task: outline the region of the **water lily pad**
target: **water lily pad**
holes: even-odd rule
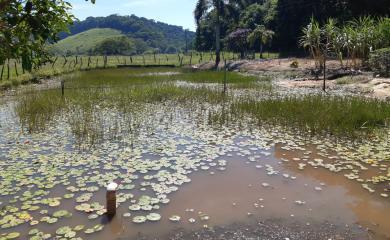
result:
[[[75,226],[73,230],[77,232],[78,231],[80,231],[84,229],[86,227],[83,225],[78,225],[76,226]]]
[[[177,215],[174,215],[170,217],[169,220],[173,222],[179,222],[181,219],[181,217]]]
[[[161,219],[161,215],[157,213],[151,213],[146,216],[147,220],[155,222],[155,221],[159,221]]]
[[[53,217],[59,218],[64,217],[71,217],[72,215],[69,211],[65,210],[61,210],[57,211],[53,213]]]
[[[56,230],[56,234],[59,235],[64,235],[72,231],[72,230],[69,226],[65,226],[63,227],[62,227]]]
[[[137,224],[146,222],[147,218],[144,216],[135,216],[132,221],[135,223],[137,223]]]
[[[14,232],[7,234],[6,239],[15,239],[19,237],[20,235],[21,234],[17,232]]]

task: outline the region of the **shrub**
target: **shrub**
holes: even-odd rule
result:
[[[297,60],[294,60],[290,65],[291,68],[298,68],[299,66],[299,64]]]
[[[389,71],[390,69],[390,48],[384,48],[375,51],[370,54],[370,57],[369,62],[371,69],[375,72],[373,73],[378,74],[383,77],[390,77]]]

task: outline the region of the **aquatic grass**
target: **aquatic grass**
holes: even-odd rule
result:
[[[90,131],[93,135],[106,127],[103,123],[108,111],[114,113],[131,114],[144,108],[145,104],[156,104],[170,102],[175,102],[189,106],[193,104],[206,103],[218,104],[223,101],[227,101],[228,96],[205,87],[194,88],[178,86],[171,82],[163,82],[158,83],[139,85],[129,85],[120,87],[106,88],[77,88],[67,89],[64,98],[59,89],[55,89],[44,91],[40,91],[25,95],[18,99],[15,109],[16,114],[19,118],[22,126],[30,132],[38,132],[43,130],[57,117],[67,118],[74,134],[80,136],[88,136]]]
[[[39,131],[44,130],[47,123],[52,121],[56,115],[62,111],[66,107],[66,103],[63,99],[58,97],[58,93],[51,91],[44,91],[42,92],[38,92],[22,96],[19,98],[14,110],[21,122],[22,128],[26,128],[30,131]]]
[[[342,97],[318,95],[306,96],[277,97],[260,100],[244,99],[236,101],[232,104],[231,110],[234,115],[239,116],[250,114],[260,122],[265,122],[273,124],[282,124],[286,126],[297,127],[305,131],[312,133],[329,133],[340,136],[346,135],[356,137],[363,134],[371,133],[374,129],[378,129],[389,126],[390,120],[390,104],[383,101],[372,99],[365,99],[358,97]]]
[[[224,71],[206,71],[186,69],[176,68],[122,68],[124,69],[102,70],[94,70],[68,75],[65,79],[67,88],[98,87],[119,87],[126,86],[130,84],[147,84],[177,81],[184,81],[192,83],[218,83],[222,84],[224,80]],[[261,77],[250,75],[246,75],[236,72],[227,72],[227,84],[234,86],[239,85],[243,88],[247,85],[250,87],[255,85],[252,83],[263,82],[261,83],[270,82],[271,79],[267,77]]]

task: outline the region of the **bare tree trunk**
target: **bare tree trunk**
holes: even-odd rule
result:
[[[218,0],[216,8],[216,24],[215,28],[216,32],[216,57],[215,68],[218,68],[220,61],[220,3]]]
[[[263,44],[261,41],[260,46],[260,59],[264,58],[263,57]]]

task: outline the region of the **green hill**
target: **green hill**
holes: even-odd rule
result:
[[[51,46],[50,48],[53,53],[64,55],[87,54],[94,50],[99,44],[108,39],[122,37],[120,36],[125,36],[118,30],[107,28],[100,28],[102,29],[94,28],[96,29],[91,29],[72,36],[66,38]]]
[[[186,47],[191,50],[196,33],[183,29],[183,27],[171,25],[153,20],[135,16],[136,15],[127,16],[111,15],[106,17],[89,17],[82,21],[77,21],[69,27],[70,33],[61,33],[59,37],[65,40],[76,36],[87,31],[88,34],[90,29],[114,29],[127,36],[136,46],[135,48],[137,52],[149,51],[156,51],[162,53],[173,53],[184,50]],[[83,45],[88,43],[84,37],[79,40],[85,42]],[[60,45],[65,44],[61,41]]]

